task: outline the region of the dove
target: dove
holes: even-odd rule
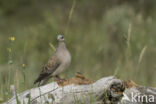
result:
[[[34,84],[39,83],[38,86],[41,86],[47,83],[49,79],[53,77],[58,83],[61,80],[59,76],[59,74],[60,74],[65,71],[70,64],[71,62],[71,57],[70,53],[66,47],[65,40],[63,35],[58,35],[57,39],[58,43],[58,46],[55,53],[54,53],[48,61],[43,67],[41,72],[37,79],[34,82]]]

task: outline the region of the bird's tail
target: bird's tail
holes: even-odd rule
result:
[[[35,79],[34,84],[35,84],[40,81],[36,80]]]
[[[50,78],[51,77],[47,77],[47,78],[40,80],[39,78],[33,82],[35,83],[34,84],[38,83],[38,87],[41,86],[45,85],[48,81]]]

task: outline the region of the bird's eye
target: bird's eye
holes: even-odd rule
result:
[[[63,37],[62,35],[61,39],[65,38]]]

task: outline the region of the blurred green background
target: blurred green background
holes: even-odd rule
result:
[[[56,38],[58,34],[64,34],[66,39],[66,44],[72,55],[72,63],[66,72],[62,74],[62,77],[69,78],[74,76],[76,72],[81,72],[87,77],[93,80],[96,80],[106,76],[114,75],[123,80],[132,80],[141,85],[152,86],[156,87],[156,11],[156,0],[11,0],[0,0],[0,99],[7,100],[10,96],[9,88],[11,84],[15,85],[18,93],[26,89],[34,87],[33,82],[38,76],[41,70],[41,68],[47,61],[50,56],[54,53],[54,49],[49,45],[50,43],[57,47],[57,43]]]

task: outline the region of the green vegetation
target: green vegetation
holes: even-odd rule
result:
[[[96,80],[104,76],[115,75],[124,80],[130,79],[142,85],[152,86],[156,86],[156,33],[156,4],[155,0],[117,0],[113,1],[101,0],[100,1],[94,0],[23,0],[17,0],[11,3],[9,0],[1,0],[0,3],[0,71],[0,98],[4,101],[8,100],[11,94],[9,88],[13,83],[16,87],[16,91],[19,92],[34,87],[33,82],[37,77],[40,72],[42,67],[48,59],[55,51],[55,47],[57,47],[57,43],[56,38],[58,34],[64,34],[66,39],[66,44],[72,55],[72,62],[68,70],[62,74],[62,77],[69,78],[75,75],[76,72],[80,72],[90,79]]]

